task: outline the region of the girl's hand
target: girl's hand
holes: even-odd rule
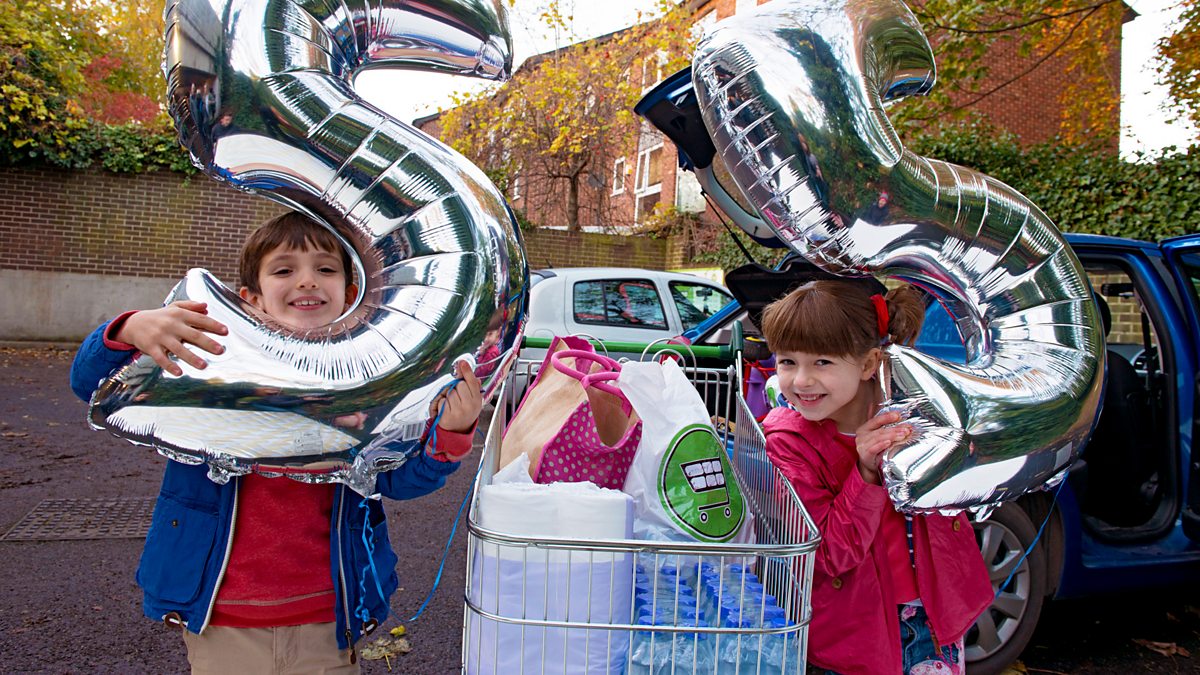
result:
[[[118,341],[132,345],[141,352],[148,355],[164,370],[176,376],[182,376],[182,369],[170,359],[171,355],[197,369],[206,368],[205,360],[190,350],[188,345],[217,356],[225,349],[208,335],[226,335],[228,331],[224,325],[208,316],[206,303],[192,301],[176,301],[165,307],[137,312],[128,317],[113,336]]]
[[[900,424],[890,427],[886,426],[899,422],[903,419],[901,414],[894,411],[879,414],[867,420],[856,432],[856,448],[858,456],[858,469],[865,482],[877,485],[881,484],[880,467],[883,453],[909,437],[913,431],[910,424]]]
[[[431,414],[435,414],[440,404],[442,410],[438,425],[440,429],[457,433],[464,433],[470,431],[478,420],[482,406],[482,397],[479,380],[465,361],[459,361],[456,366],[458,377],[462,380],[449,393],[433,401]]]

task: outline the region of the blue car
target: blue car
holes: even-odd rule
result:
[[[971,674],[998,673],[1018,658],[1032,636],[1046,599],[1078,597],[1193,582],[1200,577],[1200,456],[1193,462],[1192,445],[1196,434],[1200,355],[1200,234],[1154,243],[1113,237],[1069,234],[1065,236],[1088,272],[1107,329],[1107,366],[1103,409],[1092,437],[1060,490],[1027,495],[994,511],[987,519],[974,525],[998,595],[967,637],[967,657]],[[963,362],[966,353],[950,315],[932,300],[917,347],[944,360]],[[746,309],[735,301],[687,334],[697,344],[720,343],[733,320],[742,320],[747,334],[754,334]],[[742,288],[727,278],[727,287],[744,302],[764,304],[774,297],[754,297],[754,282]],[[760,284],[764,295],[780,291]]]

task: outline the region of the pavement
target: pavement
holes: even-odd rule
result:
[[[140,591],[133,578],[144,540],[127,538],[71,541],[0,541],[0,671],[63,673],[175,673],[189,670],[180,633],[143,617]],[[73,351],[43,344],[35,347],[0,347],[0,534],[5,533],[45,499],[155,498],[165,460],[153,451],[89,428],[85,420],[86,406],[69,390],[68,375]],[[400,558],[400,590],[392,597],[393,618],[359,646],[364,646],[414,614],[431,588],[455,515],[470,487],[474,472],[469,459],[439,492],[408,502],[385,501],[391,538]],[[418,621],[404,623],[411,652],[391,659],[392,672],[446,673],[459,672],[465,566],[465,513],[436,595]],[[364,673],[388,673],[387,662],[363,661]]]

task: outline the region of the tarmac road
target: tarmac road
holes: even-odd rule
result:
[[[133,574],[143,545],[139,538],[74,541],[0,541],[0,672],[155,673],[186,672],[187,666],[180,634],[144,618]],[[67,379],[72,352],[44,348],[0,349],[0,533],[6,532],[45,498],[155,497],[164,460],[153,452],[88,428],[84,419],[85,407],[70,391]],[[1190,587],[1148,594],[1051,603],[1045,610],[1038,632],[1014,672],[1045,673],[1200,673],[1200,583]],[[431,587],[455,514],[470,485],[473,471],[465,465],[440,492],[410,502],[387,502],[391,537],[401,557],[401,588],[391,601],[395,616],[407,619],[416,611]],[[466,539],[464,522],[460,526],[436,596],[420,620],[406,624],[412,651],[392,661],[393,673],[450,673],[459,671]],[[384,661],[363,661],[365,673],[388,673]],[[399,623],[393,617],[384,629]]]

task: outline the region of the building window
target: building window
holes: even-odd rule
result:
[[[655,147],[645,149],[639,152],[636,191],[640,194],[652,191],[661,191],[661,161],[663,146],[660,144]]]
[[[512,177],[510,191],[510,198],[513,202],[522,198],[522,181],[521,176],[518,174]]]
[[[637,171],[635,179],[635,210],[634,219],[635,223],[641,223],[645,215],[651,213],[659,201],[662,189],[661,180],[661,168],[663,152],[663,147],[661,139],[656,146],[646,148],[639,151]]]
[[[703,35],[705,31],[711,28],[717,21],[717,15],[715,10],[708,12],[696,20],[693,24],[691,30],[693,40],[699,39]]]
[[[740,15],[747,11],[754,9],[758,4],[758,0],[736,0],[735,7],[735,14]]]
[[[626,161],[623,156],[614,160],[612,182],[612,195],[618,195],[624,193],[625,187]]]
[[[663,70],[668,61],[668,56],[666,52],[659,50],[655,54],[646,56],[642,62],[642,74],[643,88],[648,88],[662,80],[663,76]]]

